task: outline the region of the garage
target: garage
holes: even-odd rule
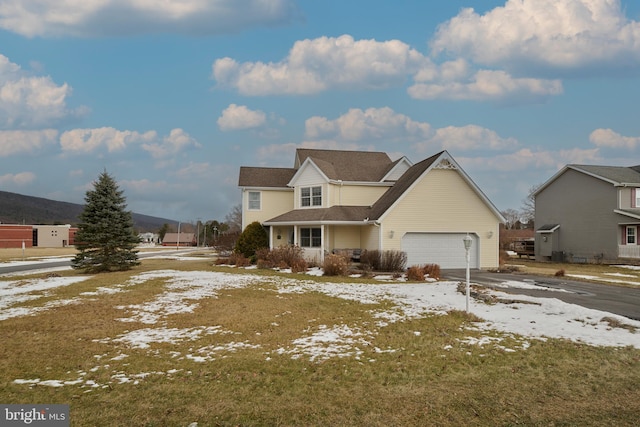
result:
[[[466,256],[463,240],[467,233],[425,233],[413,232],[404,234],[402,241],[402,249],[407,255],[407,266],[430,264],[438,264],[441,268],[446,269],[466,268]],[[477,235],[469,234],[472,239],[472,245],[470,251],[470,268],[478,268],[479,259],[478,254],[479,248]]]

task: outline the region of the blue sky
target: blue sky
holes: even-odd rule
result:
[[[394,159],[403,155],[415,163],[446,148],[500,210],[520,208],[531,187],[543,183],[567,163],[631,166],[639,164],[640,126],[638,103],[640,96],[640,2],[625,0],[452,0],[444,2],[409,1],[261,0],[0,0],[0,190],[78,203],[104,168],[117,180],[134,212],[183,221],[222,219],[239,202],[238,173],[240,165],[292,167],[296,147],[385,151]]]

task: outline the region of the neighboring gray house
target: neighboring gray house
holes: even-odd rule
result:
[[[540,261],[593,262],[608,262],[632,259],[640,261],[640,166],[626,167],[579,165],[567,165],[539,188],[535,193],[535,217],[536,225],[535,248],[536,259]]]

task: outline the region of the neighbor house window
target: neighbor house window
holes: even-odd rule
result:
[[[314,187],[305,187],[301,188],[301,206],[303,207],[318,206],[322,206],[322,186],[316,186]]]
[[[640,189],[634,189],[633,194],[634,192],[634,201],[633,199],[634,204],[633,207],[636,208],[640,208]]]
[[[300,247],[321,247],[321,228],[300,228]]]
[[[626,228],[626,244],[636,244],[637,240],[637,227],[633,226],[629,226],[627,227]]]
[[[261,194],[260,192],[250,191],[248,194],[248,209],[251,210],[260,210],[261,208]]]

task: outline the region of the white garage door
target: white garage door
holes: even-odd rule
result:
[[[407,268],[414,265],[437,264],[442,268],[447,269],[466,268],[466,255],[463,240],[467,233],[416,233],[406,233],[402,239],[402,249],[407,255]],[[470,234],[470,236],[473,240],[470,252],[470,268],[478,268],[478,239],[476,235]]]

